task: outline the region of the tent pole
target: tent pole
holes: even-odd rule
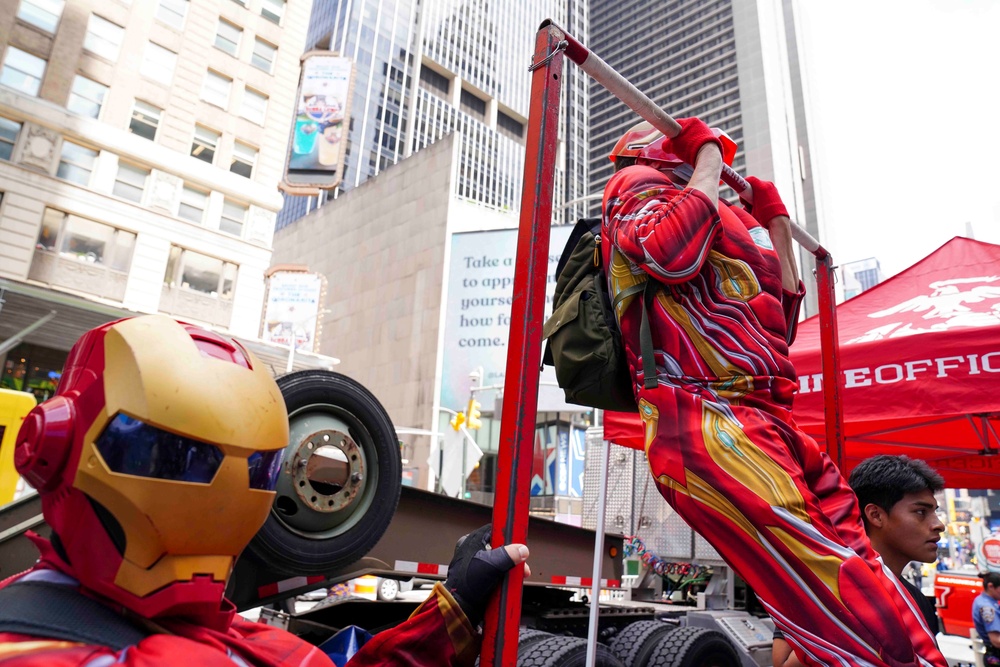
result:
[[[843,428],[843,416],[839,346],[835,294],[834,269],[831,255],[816,258],[816,273],[820,326],[820,336],[823,362],[822,366],[823,374],[825,425],[827,448],[828,453],[843,475],[847,473],[845,467],[846,457]]]
[[[984,453],[988,453],[990,451],[989,444],[989,435],[992,434],[994,440],[997,442],[998,448],[1000,448],[1000,438],[994,428],[990,419],[992,415],[986,414],[981,416],[984,434],[983,441],[984,439]]]

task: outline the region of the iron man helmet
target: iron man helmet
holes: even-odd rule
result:
[[[19,471],[41,494],[44,515],[56,535],[64,558],[83,586],[145,617],[187,615],[219,609],[235,559],[264,522],[270,509],[282,451],[289,441],[285,403],[274,380],[260,362],[235,341],[158,314],[107,323],[85,334],[71,349],[55,396],[34,409],[20,430],[14,458]]]
[[[636,164],[651,166],[662,171],[671,171],[683,163],[670,149],[669,139],[645,120],[631,128],[619,139],[608,158],[614,162],[618,157],[630,157],[636,159]],[[736,144],[720,129],[712,127],[712,132],[722,141],[724,162],[731,167],[737,148]]]

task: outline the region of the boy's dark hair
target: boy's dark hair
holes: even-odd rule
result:
[[[989,572],[982,575],[983,583],[983,589],[986,590],[988,584],[992,584],[996,588],[1000,588],[1000,573],[994,572]]]
[[[874,504],[888,512],[907,494],[929,490],[934,493],[942,490],[945,485],[944,478],[923,460],[910,458],[904,455],[878,455],[865,460],[854,469],[850,475],[848,483],[857,495],[859,507],[866,526],[868,522],[863,509],[869,504]]]

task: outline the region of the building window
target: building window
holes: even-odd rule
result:
[[[173,77],[177,59],[176,53],[152,42],[147,42],[140,67],[140,74],[145,77],[167,86],[171,84]]]
[[[50,208],[45,208],[36,248],[52,252],[57,250],[61,256],[92,264],[97,264],[123,273],[128,271],[135,245],[136,234],[95,221],[69,214]]]
[[[260,125],[264,125],[268,100],[267,96],[250,88],[246,88],[240,112],[240,116]]]
[[[124,36],[124,28],[105,19],[95,14],[91,14],[84,43],[84,48],[93,54],[113,62],[118,59],[120,49]]]
[[[36,249],[50,251],[54,252],[58,246],[58,238],[66,218],[67,214],[51,208],[45,208],[42,221],[36,245]]]
[[[277,24],[280,24],[284,13],[286,4],[285,0],[262,0],[261,11],[261,16]]]
[[[21,123],[0,116],[0,159],[8,161],[11,159],[15,143],[22,127]]]
[[[201,93],[201,99],[224,109],[228,106],[232,82],[231,78],[213,71],[209,69],[206,76]]]
[[[159,0],[158,6],[156,12],[156,18],[163,23],[177,30],[182,30],[189,4],[189,0]]]
[[[258,154],[259,149],[235,140],[230,171],[246,178],[252,178],[253,171]]]
[[[238,267],[234,264],[172,245],[163,282],[169,287],[179,287],[202,293],[212,297],[224,300],[232,300]]]
[[[161,118],[162,110],[150,104],[139,100],[135,100],[129,128],[132,133],[152,141],[154,141]]]
[[[80,115],[92,118],[98,118],[108,90],[107,86],[80,75],[76,75],[71,90],[67,105],[67,109]]]
[[[257,37],[255,40],[253,52],[251,60],[252,65],[268,73],[272,73],[274,64],[276,57],[277,47]]]
[[[221,135],[217,132],[199,125],[196,125],[194,137],[191,150],[191,155],[201,160],[211,164],[214,160],[219,139]]]
[[[209,193],[185,184],[182,191],[181,200],[179,211],[179,217],[199,224],[203,223],[205,211],[208,205]]]
[[[0,71],[0,84],[7,86],[31,96],[37,96],[45,72],[46,64],[45,60],[9,45],[4,61],[2,71]]]
[[[497,118],[497,127],[500,134],[515,139],[522,139],[524,135],[524,128],[523,124],[511,117],[501,111],[498,111]]]
[[[59,164],[57,170],[57,177],[84,186],[88,186],[98,157],[98,151],[80,145],[64,139],[62,146]]]
[[[23,21],[50,33],[55,33],[65,4],[65,0],[21,0],[17,17]]]
[[[225,20],[220,18],[217,26],[217,30],[215,40],[215,46],[221,50],[235,57],[238,57],[239,46],[243,31],[241,28]]]
[[[124,199],[137,203],[141,202],[147,179],[151,170],[122,162],[120,161],[117,174],[113,188],[113,194]]]
[[[223,206],[223,210],[220,223],[220,231],[237,236],[242,236],[242,232],[246,219],[248,211],[248,207],[231,201],[226,199]]]
[[[448,78],[433,70],[423,65],[420,69],[419,79],[420,87],[430,91],[441,97],[448,99],[450,92],[450,82]]]
[[[474,117],[480,120],[485,119],[486,106],[486,102],[476,96],[463,88],[460,93],[460,106],[461,110]]]

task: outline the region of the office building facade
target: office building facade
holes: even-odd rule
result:
[[[311,210],[355,187],[404,158],[456,131],[462,139],[457,197],[503,212],[519,209],[531,78],[528,72],[537,29],[542,20],[550,17],[584,40],[587,36],[587,4],[578,0],[537,0],[515,3],[483,3],[472,0],[317,0],[306,47],[333,50],[356,63],[343,183],[336,189],[316,197],[287,197],[278,222],[279,229]],[[556,176],[556,206],[584,197],[587,181],[586,141],[589,101],[582,71],[568,76],[560,125],[560,158]],[[572,204],[558,214],[568,220],[583,212],[582,204]]]
[[[43,385],[48,368],[58,370],[71,342],[89,326],[128,314],[162,312],[252,340],[258,337],[275,220],[282,202],[277,186],[282,172],[311,0],[0,0],[0,307],[0,363],[5,362],[2,383],[20,389]]]
[[[843,299],[847,300],[881,283],[884,278],[878,258],[867,258],[867,259],[843,263],[839,268],[841,276],[840,284]]]
[[[738,172],[776,182],[794,219],[816,237],[821,237],[818,195],[810,155],[806,98],[796,30],[794,0],[670,0],[662,3],[649,0],[593,0],[591,7],[591,49],[674,117],[698,116],[712,126],[724,129],[740,146],[733,166]],[[615,143],[627,129],[640,120],[636,114],[596,83],[590,85],[590,193],[600,193],[614,169],[608,156]],[[799,255],[808,287],[811,283],[811,257]],[[815,313],[815,290],[811,290],[805,310]],[[722,194],[734,200],[731,189]]]

